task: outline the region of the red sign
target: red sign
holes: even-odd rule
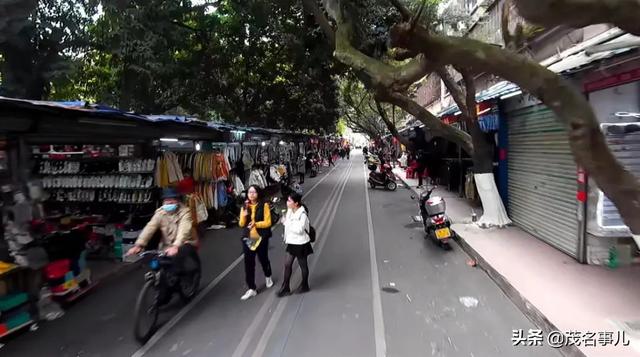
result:
[[[458,122],[458,120],[457,116],[450,115],[448,116],[443,117],[442,121],[446,124],[449,125]]]
[[[579,167],[577,171],[577,179],[578,183],[583,184],[587,183],[586,182],[586,173],[584,169]]]
[[[640,68],[627,72],[622,73],[596,81],[584,84],[584,88],[585,92],[591,92],[632,82],[640,80]]]

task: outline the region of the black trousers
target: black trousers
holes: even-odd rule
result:
[[[300,184],[304,183],[305,174],[301,172],[297,174],[299,175],[299,182]]]
[[[183,244],[178,248],[178,252],[173,258],[173,266],[175,267],[175,271],[180,274],[183,273],[187,274],[199,269],[200,270],[201,264],[196,248],[191,244]]]
[[[264,273],[265,277],[271,277],[272,273],[271,266],[268,254],[269,240],[268,238],[263,238],[258,248],[254,251],[251,250],[242,242],[243,249],[246,283],[249,289],[256,290],[255,276],[256,256],[258,257]]]

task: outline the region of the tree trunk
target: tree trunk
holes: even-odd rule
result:
[[[495,182],[495,177],[493,172],[494,146],[492,135],[482,132],[476,119],[471,129],[474,148],[473,162],[474,166],[474,178],[477,190],[481,200],[483,209],[483,215],[477,223],[477,225],[483,228],[496,227],[504,227],[512,223],[508,216]]]
[[[17,44],[15,43],[11,44],[7,43],[3,44],[1,51],[4,57],[3,72],[3,85],[5,88],[5,95],[9,97],[26,99],[39,100],[43,99],[46,91],[45,84],[46,84],[36,66],[32,57],[30,45],[26,37],[23,43]]]
[[[496,186],[493,172],[494,146],[493,136],[482,131],[479,122],[476,107],[476,89],[474,77],[465,68],[456,68],[462,76],[463,85],[459,85],[445,66],[436,70],[462,113],[463,119],[467,126],[472,138],[474,150],[472,154],[474,177],[484,212],[477,224],[482,227],[503,227],[511,223]]]
[[[599,123],[588,101],[566,81],[556,74],[527,58],[485,43],[471,39],[433,35],[422,28],[411,29],[410,24],[401,24],[392,29],[392,43],[396,46],[408,48],[428,55],[429,59],[441,65],[453,64],[468,68],[477,73],[486,72],[494,74],[519,85],[522,89],[536,96],[556,114],[556,118],[564,125],[568,133],[570,146],[576,163],[586,171],[597,183],[599,187],[616,206],[626,224],[634,234],[640,234],[640,181],[620,164],[610,150],[600,129]]]

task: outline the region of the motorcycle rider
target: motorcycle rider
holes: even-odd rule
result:
[[[141,253],[158,230],[162,233],[162,238],[159,248],[164,250],[167,256],[173,257],[175,267],[178,272],[186,272],[195,270],[200,268],[200,262],[196,248],[198,243],[197,235],[193,227],[191,210],[187,206],[182,204],[180,194],[173,188],[164,188],[162,197],[163,199],[163,204],[156,212],[140,234],[134,245],[127,253],[127,255],[135,255]]]

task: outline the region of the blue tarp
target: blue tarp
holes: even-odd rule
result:
[[[480,103],[481,102],[496,98],[519,91],[520,89],[517,85],[506,81],[502,81],[487,89],[480,92],[476,94],[476,102]],[[453,114],[460,110],[456,104],[448,107],[441,111],[437,116],[444,116]]]
[[[121,111],[121,110],[102,105],[91,104],[84,101],[39,101],[10,98],[0,96],[0,109],[12,107],[28,110],[42,110],[44,109],[80,112],[84,115],[91,116],[96,120],[107,118],[116,120],[120,119],[139,120],[147,122],[159,123],[164,122],[172,122],[189,125],[201,125],[213,130],[222,131],[230,131],[234,130],[267,135],[299,135],[314,136],[309,134],[298,133],[285,130],[238,126],[232,124],[208,122],[193,117],[173,115],[143,115]]]

